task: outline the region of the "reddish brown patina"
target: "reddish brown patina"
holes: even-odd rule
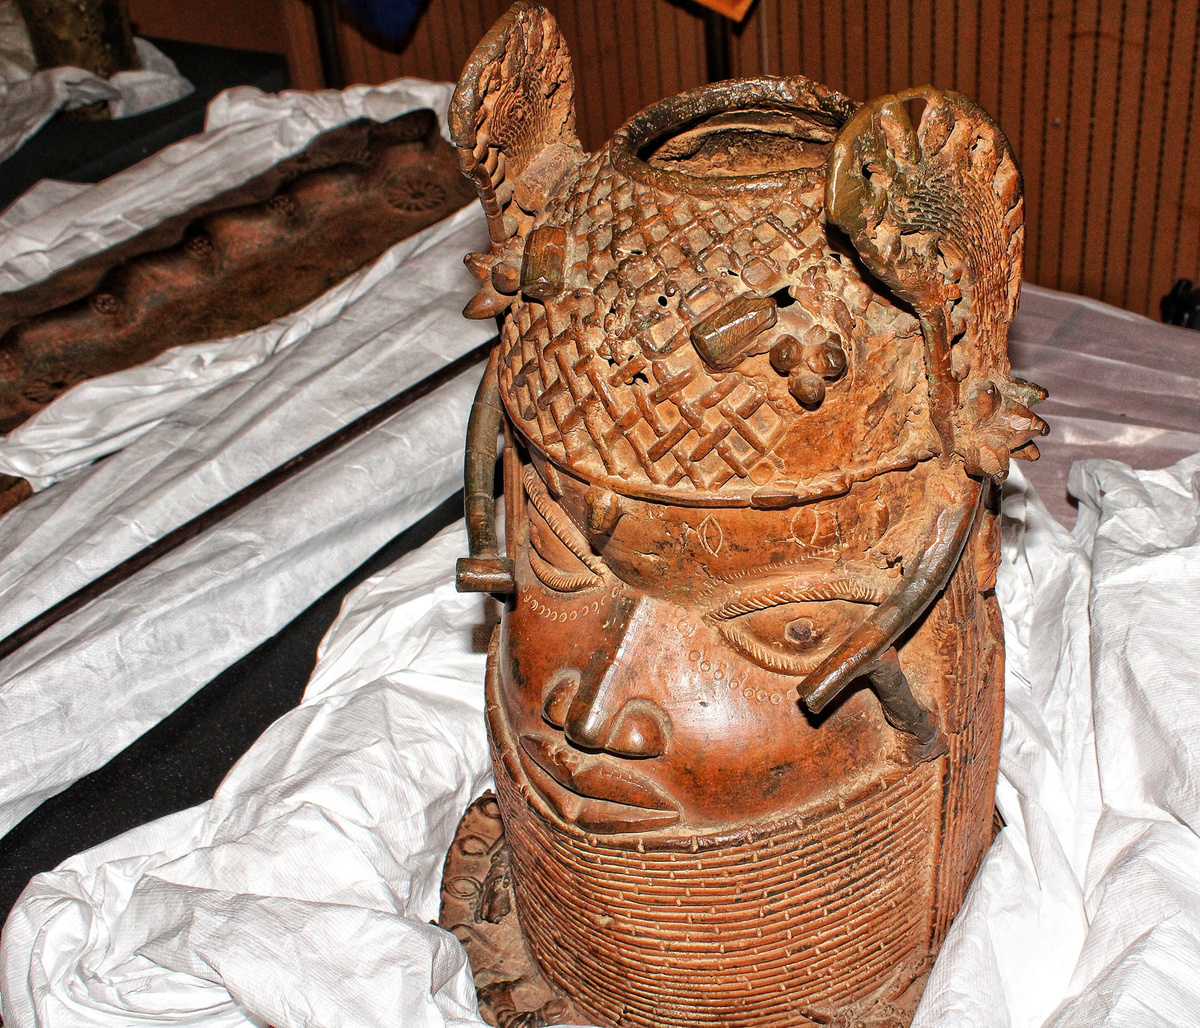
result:
[[[463,207],[475,194],[460,174],[453,148],[441,138],[433,112],[421,109],[380,124],[363,119],[321,134],[303,151],[247,183],[27,289],[0,298],[0,432],[10,431],[77,382],[139,364],[176,345],[231,335],[263,325],[307,303],[399,241]],[[4,511],[19,491],[0,492],[0,512]]]
[[[469,428],[467,498],[472,555],[459,563],[459,585],[508,595],[490,657],[486,696],[498,794],[469,814],[448,859],[442,920],[468,945],[485,1016],[504,1027],[560,1019],[614,1026],[907,1025],[931,963],[990,839],[1002,706],[1003,647],[995,595],[997,485],[1046,427],[1028,408],[1045,393],[1010,376],[1005,341],[1020,285],[1023,208],[1019,173],[1000,129],[966,97],[925,87],[861,105],[802,78],[723,82],[657,103],[631,119],[599,154],[584,154],[575,137],[571,64],[553,18],[536,4],[518,4],[484,39],[468,64],[452,107],[453,136],[490,221],[492,250],[468,258],[482,285],[467,314],[501,317],[501,337]],[[498,428],[505,426],[506,553],[492,528],[491,460]]]

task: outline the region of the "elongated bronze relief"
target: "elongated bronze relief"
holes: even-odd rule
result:
[[[304,150],[251,180],[23,290],[0,297],[0,432],[9,432],[79,381],[124,369],[153,358],[170,347],[245,332],[298,309],[405,238],[448,216],[471,200],[473,193],[458,171],[452,147],[441,138],[435,113],[421,108],[380,124],[363,118],[320,134]],[[0,514],[29,494],[27,483],[0,475]]]
[[[1019,172],[1000,129],[965,96],[924,87],[860,105],[804,78],[726,81],[665,100],[634,116],[598,154],[584,154],[575,136],[571,63],[553,17],[535,4],[518,3],[485,37],[467,65],[452,107],[453,138],[489,218],[491,251],[467,258],[482,284],[467,316],[501,316],[501,337],[468,430],[467,499],[471,556],[459,562],[459,586],[507,597],[488,665],[487,702],[497,793],[470,810],[447,859],[441,921],[467,945],[485,1017],[502,1027],[556,1022],[651,1026],[907,1025],[941,942],[989,842],[1003,700],[1003,641],[995,594],[998,488],[1013,456],[1034,460],[1045,424],[1029,410],[1045,393],[1010,376],[1005,342],[1020,284],[1023,210]],[[493,528],[492,454],[497,430],[505,429],[505,546]]]

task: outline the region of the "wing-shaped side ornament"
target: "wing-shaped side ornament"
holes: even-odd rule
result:
[[[1033,438],[1047,433],[1047,425],[1028,409],[1047,395],[1041,387],[1011,377],[1007,351],[1008,328],[1017,307],[1023,263],[1024,211],[1021,176],[1004,133],[978,105],[960,94],[924,87],[882,97],[863,106],[840,131],[829,159],[825,202],[827,219],[846,233],[868,270],[919,317],[923,335],[931,417],[939,437],[944,465],[959,459],[967,476],[985,481],[970,486],[942,510],[915,563],[906,570],[897,591],[801,684],[799,691],[809,709],[818,713],[859,676],[884,682],[908,704],[907,689],[885,659],[895,642],[923,613],[946,584],[991,485],[1007,478],[1010,456],[1033,460],[1039,455]],[[924,717],[915,706],[903,725],[924,743]]]
[[[1036,460],[1034,437],[1047,433],[1046,424],[1028,408],[1046,397],[1041,388],[1011,377],[1007,354],[1007,329],[1016,310],[1023,266],[1024,210],[1021,175],[1003,132],[979,106],[962,94],[923,87],[885,96],[863,106],[840,132],[830,159],[826,190],[828,220],[846,232],[867,268],[918,315],[923,329],[931,414],[941,441],[944,460],[959,454],[969,475],[1004,480],[1010,456]]]
[[[584,154],[575,131],[574,82],[569,51],[553,17],[541,5],[519,2],[497,22],[472,53],[453,98],[449,114],[451,134],[464,172],[474,182],[487,218],[491,243],[490,253],[467,255],[466,264],[480,281],[481,289],[463,311],[468,318],[488,318],[505,310],[522,288],[533,295],[555,287],[553,254],[555,240],[528,236],[533,220],[557,188],[578,168]]]

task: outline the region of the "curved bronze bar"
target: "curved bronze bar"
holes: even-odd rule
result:
[[[456,588],[461,592],[511,593],[514,589],[512,560],[500,554],[495,522],[494,472],[496,439],[501,429],[504,415],[497,371],[497,350],[493,350],[473,404],[468,426],[464,473],[465,483],[465,512],[470,556],[458,559],[456,567]]]
[[[899,588],[814,671],[806,677],[798,688],[807,709],[818,714],[855,679],[862,676],[921,614],[944,587],[958,561],[970,531],[981,509],[982,485],[973,482],[973,500],[941,511],[936,520],[933,537],[910,574],[905,575]]]
[[[933,717],[915,698],[900,664],[894,645],[884,651],[883,655],[867,671],[865,677],[870,681],[889,724],[913,737],[919,746],[919,759],[928,759],[946,752],[946,743]]]

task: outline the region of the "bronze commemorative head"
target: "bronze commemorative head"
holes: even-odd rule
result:
[[[470,557],[459,562],[459,587],[501,594],[506,604],[489,659],[487,698],[497,796],[469,815],[448,859],[443,921],[468,944],[487,1017],[503,1026],[565,1020],[611,1026],[906,1024],[941,941],[989,842],[1002,710],[1003,647],[994,586],[997,494],[1011,456],[1033,458],[1045,424],[1027,409],[1045,393],[1010,376],[1005,342],[1021,278],[1023,208],[1020,175],[999,127],[962,95],[923,87],[861,105],[801,77],[721,82],[659,102],[631,118],[598,154],[584,153],[575,135],[572,64],[553,18],[539,6],[519,2],[485,37],[467,64],[450,112],[454,143],[487,213],[491,250],[466,258],[481,286],[466,315],[500,318],[500,338],[473,410],[466,460]],[[496,538],[492,487],[495,438],[504,430],[505,547]]]

